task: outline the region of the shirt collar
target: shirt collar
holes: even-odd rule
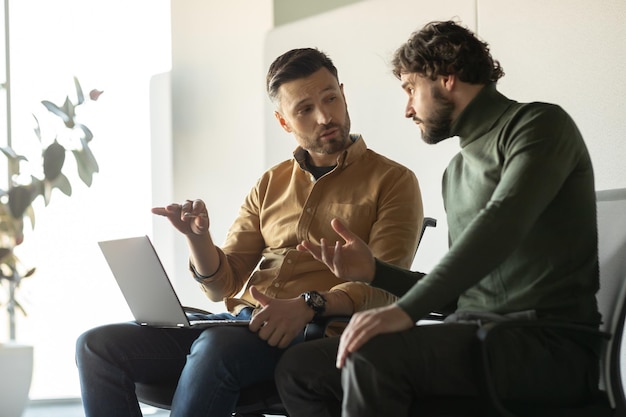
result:
[[[478,94],[474,98],[452,123],[451,130],[452,136],[460,136],[460,146],[464,147],[489,131],[498,120],[514,102],[503,95],[496,90],[495,83],[491,83],[482,88]]]

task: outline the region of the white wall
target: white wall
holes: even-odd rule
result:
[[[476,27],[474,2],[463,0],[449,0],[434,2],[424,2],[417,8],[415,0],[370,0],[359,3],[275,29],[268,34],[265,49],[266,68],[276,56],[289,49],[297,47],[316,47],[328,53],[338,68],[340,81],[344,83],[344,89],[352,122],[352,131],[361,133],[369,147],[410,167],[416,173],[422,190],[425,215],[438,218],[438,229],[429,229],[414,263],[419,270],[427,271],[448,247],[443,210],[440,194],[440,177],[448,161],[457,149],[456,140],[446,141],[435,147],[424,144],[415,125],[404,118],[405,94],[390,71],[389,61],[394,50],[407,39],[414,29],[432,19],[447,19],[456,16],[472,28]],[[283,130],[271,120],[272,103],[266,102],[266,144],[268,151],[266,164],[270,165],[287,156],[294,144],[277,140]],[[327,28],[323,31],[316,28]]]
[[[370,0],[275,29],[268,34],[265,57],[267,66],[275,56],[292,47],[314,46],[326,51],[334,60],[344,83],[354,131],[361,132],[370,147],[405,164],[414,170],[421,184],[426,215],[439,219],[437,230],[429,230],[413,266],[426,272],[441,256],[447,248],[445,217],[440,196],[440,179],[447,162],[458,149],[458,140],[454,139],[432,146],[422,143],[416,126],[402,117],[406,99],[397,80],[390,74],[388,62],[394,49],[407,39],[410,33],[427,21],[439,19],[459,19],[491,45],[492,54],[500,61],[506,73],[498,86],[503,93],[519,101],[548,101],[560,104],[573,116],[586,139],[595,166],[598,189],[626,186],[626,142],[623,122],[626,81],[621,73],[626,63],[626,2],[619,0],[590,1],[586,0],[478,0],[474,2],[463,0],[444,0],[436,2],[408,0]],[[271,119],[269,103],[265,109],[268,157],[267,165],[288,155],[290,147],[275,140],[281,131]]]
[[[201,197],[207,204],[211,220],[211,230],[216,243],[222,243],[243,199],[264,167],[263,107],[265,71],[263,57],[263,44],[266,32],[272,28],[272,0],[172,0],[172,117],[174,179],[172,201],[154,201],[158,205]],[[223,309],[223,304],[215,306],[201,293],[187,271],[187,248],[181,236],[173,238],[175,254],[171,270],[175,285],[183,303],[214,310]],[[162,239],[163,234],[155,230],[155,239]]]
[[[371,148],[405,164],[415,171],[421,183],[426,214],[438,218],[439,226],[426,237],[414,264],[417,269],[428,270],[440,257],[447,247],[445,219],[440,196],[440,176],[458,146],[456,138],[432,147],[423,143],[415,126],[402,116],[406,97],[389,70],[388,61],[395,48],[405,41],[413,30],[430,20],[458,18],[487,41],[507,73],[499,84],[502,92],[519,101],[541,100],[558,103],[571,113],[585,136],[596,170],[597,189],[626,187],[626,165],[622,161],[626,154],[623,100],[626,95],[626,81],[620,72],[626,65],[626,3],[622,0],[474,0],[442,0],[435,2],[420,0],[368,0],[270,30],[267,25],[269,2],[244,2],[225,3],[174,0],[173,43],[174,139],[177,156],[175,189],[178,198],[197,195],[209,199],[214,237],[220,242],[243,197],[263,169],[291,155],[295,141],[276,126],[270,103],[263,91],[263,78],[270,62],[279,54],[293,47],[313,46],[325,50],[336,63],[345,89],[354,132],[361,132]],[[198,28],[193,22],[176,21],[185,13],[213,19],[209,11],[232,24],[215,27],[210,23]],[[238,51],[224,46],[247,44],[245,65],[241,63]],[[261,16],[244,27],[236,22],[247,17],[249,12]],[[211,44],[214,60],[197,53],[207,49],[206,43]],[[236,8],[246,5],[248,11],[242,19]],[[186,254],[183,247],[178,258],[183,265]],[[220,45],[214,46],[210,37],[220,37]],[[241,156],[243,146],[249,151],[248,156]],[[189,294],[198,293],[194,285]]]
[[[39,101],[45,98],[61,105],[67,94],[75,98],[72,76],[78,76],[86,95],[92,87],[105,91],[98,101],[81,106],[78,118],[92,130],[94,138],[90,145],[101,168],[90,189],[81,183],[73,168],[73,158],[68,156],[66,173],[72,182],[73,193],[70,199],[55,190],[47,208],[40,197],[35,202],[36,226],[33,231],[26,225],[24,243],[15,250],[27,266],[37,268],[36,274],[21,283],[19,296],[29,316],[17,315],[17,342],[35,345],[35,367],[30,395],[32,399],[74,397],[78,395],[78,379],[74,356],[76,338],[82,331],[100,324],[125,320],[132,317],[97,245],[97,240],[149,233],[151,229],[150,116],[149,86],[152,75],[170,70],[169,0],[113,0],[101,1],[65,0],[12,0],[10,18],[11,38],[13,147],[36,163],[40,150],[33,129],[32,112],[42,121],[51,117]],[[3,304],[0,308],[0,344],[9,336]],[[54,139],[54,131],[48,130],[43,133],[46,141]],[[5,285],[0,289],[0,305],[4,300]]]

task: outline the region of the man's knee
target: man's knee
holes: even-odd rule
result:
[[[338,384],[340,372],[335,366],[335,362],[338,343],[338,338],[326,338],[302,343],[292,346],[285,351],[279,361],[275,370],[275,378],[277,386],[287,387],[302,383],[310,386],[319,383],[323,384],[331,382],[329,378],[335,378]]]
[[[119,332],[112,326],[107,325],[87,330],[78,337],[76,343],[76,360],[79,365],[86,360],[94,356],[100,357],[105,356],[117,347]]]
[[[298,344],[286,350],[277,364],[274,373],[275,382],[278,389],[280,391],[293,385],[293,377],[300,373],[298,368],[300,364],[300,357],[295,350],[298,350]],[[299,371],[294,372],[295,368]]]
[[[285,351],[281,357],[275,369],[275,379],[277,386],[290,386],[298,376],[307,379],[312,369],[320,366],[320,362],[311,356],[315,354],[315,349],[312,349],[311,342],[307,342],[292,346]]]
[[[403,361],[398,360],[406,352],[403,347],[398,351],[393,351],[402,343],[396,334],[382,334],[371,339],[357,350],[349,355],[346,362],[346,368],[352,368],[355,366],[360,366],[374,370],[380,374],[390,373],[394,374],[397,367],[404,368]]]

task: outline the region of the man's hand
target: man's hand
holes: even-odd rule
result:
[[[409,329],[415,325],[412,319],[399,307],[394,305],[363,311],[354,314],[349,323],[341,335],[336,362],[337,368],[342,368],[348,355],[357,350],[365,343],[378,334],[398,332]]]
[[[333,247],[328,245],[325,239],[321,238],[321,245],[317,246],[308,241],[301,242],[296,248],[300,251],[307,251],[311,253],[314,258],[324,263],[337,277],[345,280],[369,282],[373,280],[375,272],[375,261],[372,253],[366,243],[353,233],[339,220],[335,218],[331,221],[331,225],[336,232],[344,239],[346,243],[342,244],[338,240]]]
[[[307,323],[313,319],[314,312],[304,301],[301,297],[283,300],[274,298],[267,296],[259,291],[254,286],[250,286],[250,293],[263,307],[251,320],[249,327],[251,331],[257,332],[260,338],[267,341],[269,345],[281,348],[286,348],[297,335],[302,332]]]
[[[150,211],[154,214],[167,217],[175,228],[185,235],[203,235],[209,233],[209,219],[207,210],[204,202],[199,199],[194,200],[186,200],[183,204],[173,203],[165,207],[155,207]]]

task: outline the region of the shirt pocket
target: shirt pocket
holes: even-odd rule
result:
[[[354,233],[366,242],[369,240],[369,233],[376,218],[376,210],[372,205],[366,204],[331,203],[322,210],[318,210],[317,217],[322,235],[315,237],[319,238],[323,237],[328,239],[332,236],[333,241],[339,239],[338,235],[332,228],[330,224],[332,219],[336,218],[340,220]]]

